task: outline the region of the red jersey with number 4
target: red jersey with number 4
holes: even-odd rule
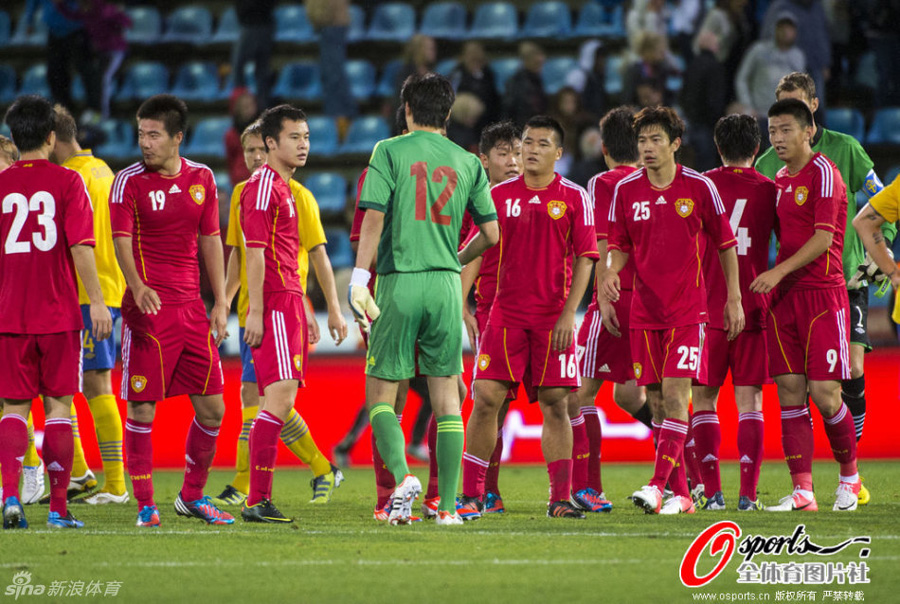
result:
[[[181,158],[181,170],[176,176],[168,176],[147,169],[143,163],[134,164],[118,173],[113,184],[110,200],[110,210],[113,238],[131,237],[134,260],[141,280],[159,295],[161,303],[183,304],[200,298],[198,235],[209,236],[220,235],[217,191],[213,174],[207,166]],[[126,298],[133,294],[126,289]]]
[[[241,223],[247,248],[264,248],[265,268],[263,287],[264,293],[285,292],[303,293],[298,271],[299,229],[294,200],[289,186],[279,174],[268,165],[264,165],[253,174],[241,194]]]
[[[94,246],[93,211],[83,180],[77,172],[56,165],[46,160],[18,161],[0,174],[0,194],[3,208],[0,214],[0,279],[0,333],[27,334],[45,334],[81,330],[83,325],[78,299],[75,270],[70,247],[76,245]]]
[[[569,293],[574,257],[598,258],[593,213],[587,191],[557,174],[548,187],[533,190],[525,184],[524,176],[516,177],[494,187],[491,192],[498,216],[500,232],[497,294],[492,307],[489,322],[493,326],[532,329],[552,329],[559,317]]]
[[[792,272],[779,283],[779,288],[821,289],[841,286],[845,286],[842,264],[842,255],[847,216],[847,204],[846,187],[839,171],[833,162],[820,153],[816,154],[798,173],[790,175],[785,165],[776,175],[779,252],[776,261],[777,265],[792,256],[819,230],[833,232],[833,240],[827,251],[806,265]]]
[[[767,270],[770,237],[775,225],[776,188],[774,182],[762,175],[752,168],[722,167],[704,173],[715,185],[721,198],[737,243],[736,247],[742,304],[746,320],[746,330],[760,330],[765,328],[769,296],[750,292],[749,286],[757,276]],[[727,301],[727,288],[717,249],[704,238],[703,273],[707,289],[710,328],[724,329],[724,307]]]
[[[613,169],[596,175],[589,181],[587,190],[592,200],[594,207],[595,224],[598,240],[609,240],[609,212],[615,187],[622,179],[638,169],[634,167],[621,165]],[[634,260],[630,257],[625,266],[619,273],[621,287],[624,291],[633,289],[634,273]],[[597,304],[597,292],[595,286],[591,303],[595,308]]]
[[[641,169],[621,180],[616,187],[609,216],[610,226],[609,250],[631,251],[629,255],[634,258],[636,272],[631,320],[632,328],[664,329],[708,322],[706,290],[702,272],[700,243],[701,231],[706,232],[717,250],[727,249],[736,245],[721,199],[712,181],[691,169],[677,165],[674,181],[665,188],[656,188],[650,182],[645,169]]]

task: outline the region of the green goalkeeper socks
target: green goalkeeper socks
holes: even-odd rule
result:
[[[465,432],[461,416],[457,415],[447,415],[436,418],[437,428],[437,436],[436,449],[438,469],[438,485],[440,500],[439,509],[453,513],[455,512],[455,502],[465,438]]]
[[[405,452],[405,438],[392,405],[385,403],[379,403],[370,408],[369,415],[372,431],[375,436],[377,448],[387,468],[393,475],[398,485],[409,472]]]

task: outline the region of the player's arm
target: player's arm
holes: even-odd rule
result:
[[[117,260],[126,282],[127,287],[131,290],[136,306],[145,314],[157,314],[161,307],[161,303],[157,292],[144,283],[140,276],[133,256],[132,236],[116,236],[114,242]]]
[[[575,319],[578,306],[590,281],[591,270],[596,258],[580,256],[575,259],[573,267],[572,285],[562,311],[552,331],[551,342],[554,351],[563,351],[569,348],[574,341],[575,333]]]
[[[740,290],[738,260],[736,248],[732,246],[725,249],[720,249],[718,253],[720,262],[725,276],[727,292],[727,299],[724,314],[724,327],[728,334],[728,341],[734,340],[744,328],[745,320],[742,305],[742,296]]]
[[[226,328],[229,306],[227,302],[224,266],[224,255],[222,243],[219,234],[213,235],[199,235],[199,244],[206,268],[210,285],[214,295],[214,305],[210,312],[210,330],[216,336],[215,345],[219,346],[228,335]]]
[[[247,344],[252,347],[258,347],[261,343],[263,335],[263,288],[265,264],[264,247],[246,247],[246,264],[249,307],[246,321],[244,339]]]
[[[340,305],[334,278],[333,269],[323,243],[309,250],[309,258],[314,268],[318,282],[325,296],[328,312],[328,327],[332,338],[338,346],[347,336],[347,326],[340,309]]]
[[[620,324],[614,307],[609,300],[603,293],[603,286],[602,281],[609,259],[609,255],[607,239],[598,239],[598,245],[599,259],[596,266],[594,285],[597,293],[597,299],[601,320],[605,328],[615,337],[621,337]]]
[[[225,291],[227,307],[230,309],[234,298],[237,294],[240,288],[240,264],[241,247],[232,247],[226,269],[225,280]]]
[[[814,235],[793,255],[771,269],[759,275],[750,285],[750,292],[765,294],[773,290],[781,280],[791,273],[808,264],[827,251],[833,240],[833,231],[816,228]]]
[[[95,340],[104,340],[112,334],[112,320],[109,310],[104,301],[95,263],[93,247],[88,245],[72,245],[70,249],[76,270],[84,286],[90,301],[90,315],[92,323],[92,335]]]
[[[355,267],[352,274],[348,295],[351,308],[360,327],[364,332],[368,332],[369,326],[369,317],[374,321],[380,315],[380,311],[371,296],[368,289],[368,283],[371,278],[371,274],[369,270],[373,264],[383,228],[385,213],[370,207],[366,212],[362,223]]]
[[[499,240],[499,226],[497,220],[495,219],[477,225],[478,231],[472,239],[458,253],[458,258],[461,265],[466,266],[475,259],[479,257],[489,248],[496,244]]]
[[[857,214],[852,223],[858,234],[866,250],[879,269],[890,279],[895,288],[900,287],[900,275],[895,264],[881,227],[889,222],[884,217],[870,202]]]
[[[483,261],[483,257],[480,256],[464,266],[461,271],[462,303],[463,320],[469,339],[470,345],[473,351],[477,351],[477,340],[480,335],[477,320],[471,312],[468,302],[469,294],[477,277],[480,272]]]

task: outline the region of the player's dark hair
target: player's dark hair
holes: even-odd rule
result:
[[[70,111],[62,105],[57,103],[54,107],[55,117],[55,125],[54,129],[58,140],[64,143],[71,143],[75,140],[77,133],[77,125],[75,120]]]
[[[455,93],[449,80],[440,74],[428,73],[423,75],[413,74],[404,81],[400,95],[402,103],[409,106],[413,121],[418,125],[431,128],[443,128],[455,99]]]
[[[750,115],[732,114],[720,118],[715,125],[714,134],[715,143],[723,159],[730,163],[734,163],[752,159],[758,150],[761,138],[758,121]]]
[[[779,116],[790,115],[796,119],[802,128],[811,127],[814,123],[813,115],[807,104],[795,98],[788,98],[775,102],[769,109],[767,115],[770,118]]]
[[[546,115],[538,115],[532,117],[526,122],[522,131],[523,139],[525,131],[534,128],[549,129],[554,131],[556,135],[558,147],[562,147],[564,143],[564,131],[561,124],[555,119]]]
[[[684,137],[685,125],[683,121],[672,108],[659,106],[661,107],[646,107],[642,109],[635,115],[633,126],[636,137],[640,135],[643,130],[655,126],[659,126],[667,135],[671,144],[676,139]]]
[[[784,92],[793,92],[800,89],[805,95],[810,102],[817,97],[815,80],[809,74],[802,72],[793,72],[782,77],[777,86],[775,92],[776,99]]]
[[[19,152],[13,141],[5,136],[0,135],[0,156],[5,157],[8,163],[13,163],[19,160],[20,157]]]
[[[55,114],[52,106],[49,101],[37,95],[25,95],[16,99],[6,112],[5,121],[9,128],[14,142],[20,153],[23,153],[40,149],[54,129],[55,121]]]
[[[158,94],[147,99],[139,107],[136,116],[137,120],[147,119],[159,121],[163,123],[165,131],[172,137],[185,132],[187,125],[187,105],[179,98],[170,94]]]
[[[600,121],[600,128],[601,140],[611,158],[618,163],[631,164],[637,162],[639,158],[636,135],[633,126],[635,110],[632,106],[621,106],[607,112]]]
[[[261,137],[261,125],[260,120],[255,120],[246,127],[241,134],[240,140],[242,148],[246,145],[247,139],[251,136],[257,136]]]
[[[481,135],[479,143],[479,152],[485,156],[489,155],[490,150],[499,145],[507,144],[511,147],[514,146],[515,141],[521,139],[521,133],[513,122],[508,120],[504,120],[490,124],[483,129]]]
[[[260,133],[267,151],[271,151],[268,146],[267,139],[270,137],[277,141],[282,130],[284,121],[293,121],[304,122],[308,119],[306,113],[301,109],[288,104],[283,104],[265,110],[259,119],[260,125]]]
[[[405,106],[401,104],[398,108],[395,117],[395,121],[396,133],[401,134],[409,130],[408,125],[406,118]]]

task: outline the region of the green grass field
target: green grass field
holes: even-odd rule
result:
[[[74,513],[88,525],[80,531],[53,531],[44,527],[46,507],[30,506],[25,509],[32,529],[0,533],[0,602],[13,601],[13,595],[3,595],[18,570],[32,573],[30,584],[50,586],[53,581],[122,582],[117,595],[85,597],[126,602],[457,602],[663,602],[720,601],[772,601],[796,599],[786,592],[815,592],[817,602],[829,602],[825,590],[863,592],[866,602],[897,602],[900,589],[900,462],[866,462],[864,476],[873,496],[872,504],[854,513],[831,512],[837,477],[834,464],[815,465],[820,513],[739,514],[735,511],[738,469],[734,463],[723,467],[728,511],[669,517],[648,517],[625,498],[650,477],[650,465],[605,465],[604,486],[615,507],[612,513],[575,521],[546,518],[542,501],[548,491],[544,467],[507,467],[501,471],[501,487],[508,512],[458,527],[438,527],[426,522],[395,528],[373,521],[374,483],[371,470],[351,470],[328,506],[310,506],[309,472],[283,468],[276,473],[275,502],[297,521],[294,526],[247,525],[238,520],[233,527],[208,527],[194,520],[177,517],[171,505],[182,480],[179,473],[157,472],[155,488],[164,526],[157,530],[134,528],[136,504],[100,507],[73,504]],[[737,521],[744,535],[789,536],[802,521],[813,542],[830,546],[853,536],[872,536],[868,585],[738,585],[738,554],[709,586],[690,590],[681,584],[677,573],[683,554],[696,536],[714,521],[726,519]],[[791,489],[784,464],[768,463],[763,468],[760,496],[764,503],[775,503]],[[755,562],[859,561],[860,546],[855,545],[829,558],[809,556],[759,556]],[[232,474],[219,471],[212,474],[207,492],[218,492]],[[20,602],[81,600],[64,594],[59,597],[19,595]],[[707,572],[715,563],[708,557],[698,570]]]

